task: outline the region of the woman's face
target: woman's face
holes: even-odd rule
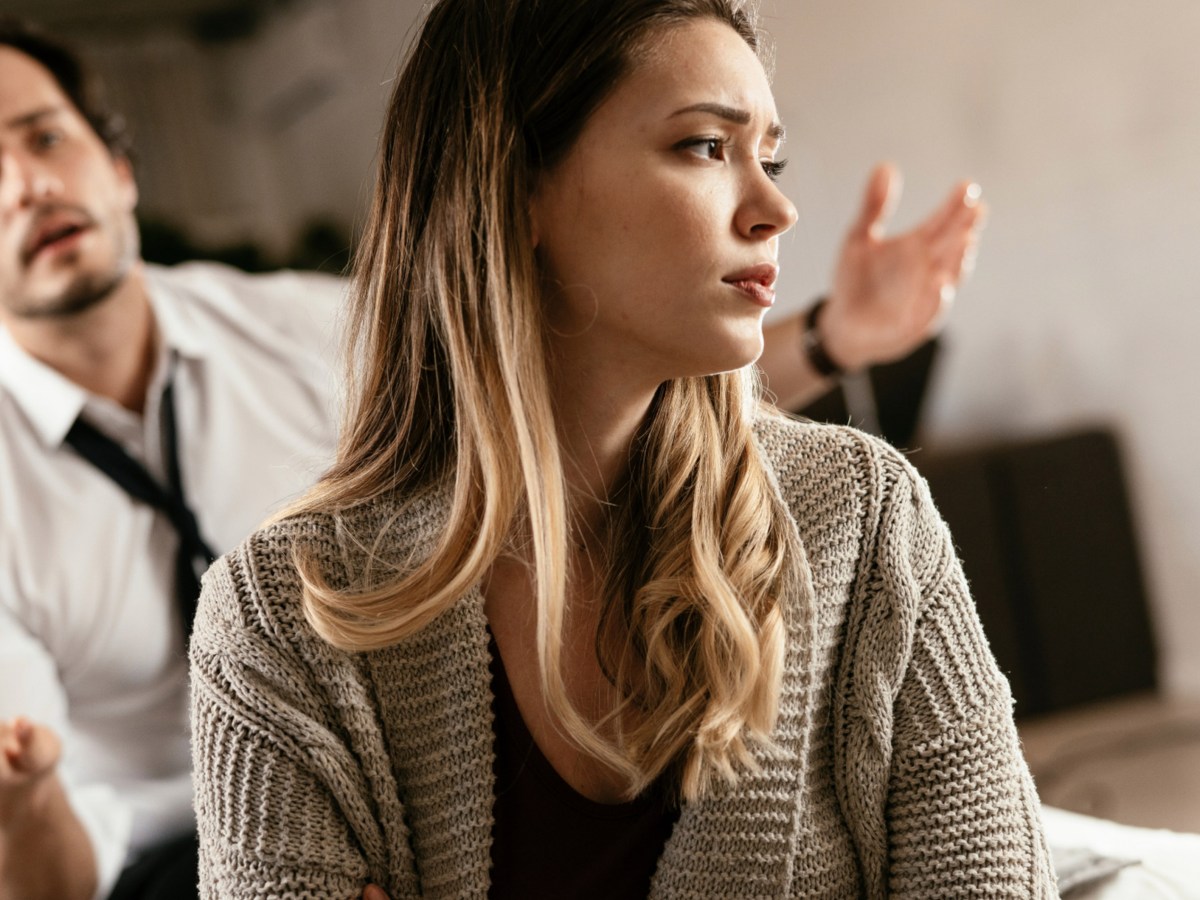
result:
[[[610,383],[613,376],[639,388],[656,386],[666,379],[732,370],[756,360],[762,349],[761,320],[774,299],[778,237],[794,223],[797,212],[773,181],[782,133],[766,74],[753,51],[733,29],[715,20],[702,19],[652,35],[652,49],[590,117],[576,143],[561,162],[539,177],[531,205],[535,244],[547,283],[548,314],[558,364],[584,368],[582,374]]]

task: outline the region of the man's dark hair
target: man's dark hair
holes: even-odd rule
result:
[[[131,156],[132,145],[124,118],[110,108],[105,100],[102,86],[98,79],[73,50],[30,23],[16,16],[0,16],[0,46],[6,46],[25,54],[48,70],[63,92],[106,146],[114,157],[127,158]]]

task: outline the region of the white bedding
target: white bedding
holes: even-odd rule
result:
[[[1200,834],[1134,827],[1046,806],[1042,810],[1048,841],[1058,861],[1063,849],[1085,849],[1105,857],[1123,860],[1138,860],[1137,864],[1129,866],[1102,880],[1067,892],[1063,896],[1070,900],[1200,900]]]

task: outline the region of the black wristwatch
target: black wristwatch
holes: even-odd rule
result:
[[[818,327],[819,317],[827,301],[827,297],[821,296],[811,307],[805,315],[804,328],[801,339],[802,351],[813,369],[825,378],[835,378],[845,374],[845,369],[831,358],[822,340]]]

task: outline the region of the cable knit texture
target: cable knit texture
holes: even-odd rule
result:
[[[947,532],[921,479],[894,449],[850,429],[766,418],[757,425],[758,440],[798,530],[810,574],[803,595],[790,599],[790,631],[775,748],[758,752],[759,770],[683,809],[651,883],[654,898],[1057,898],[1034,790],[1012,723],[1010,693],[989,652]],[[201,891],[204,898],[353,898],[372,880],[399,898],[486,898],[494,782],[489,651],[482,596],[476,588],[418,635],[382,651],[341,653],[319,639],[303,618],[292,550],[299,541],[313,553],[333,583],[342,585],[365,564],[346,535],[387,535],[381,546],[394,561],[430,552],[447,512],[447,494],[431,491],[398,517],[395,501],[377,500],[337,522],[320,516],[291,519],[259,532],[209,570],[191,646],[196,803],[201,843]]]

